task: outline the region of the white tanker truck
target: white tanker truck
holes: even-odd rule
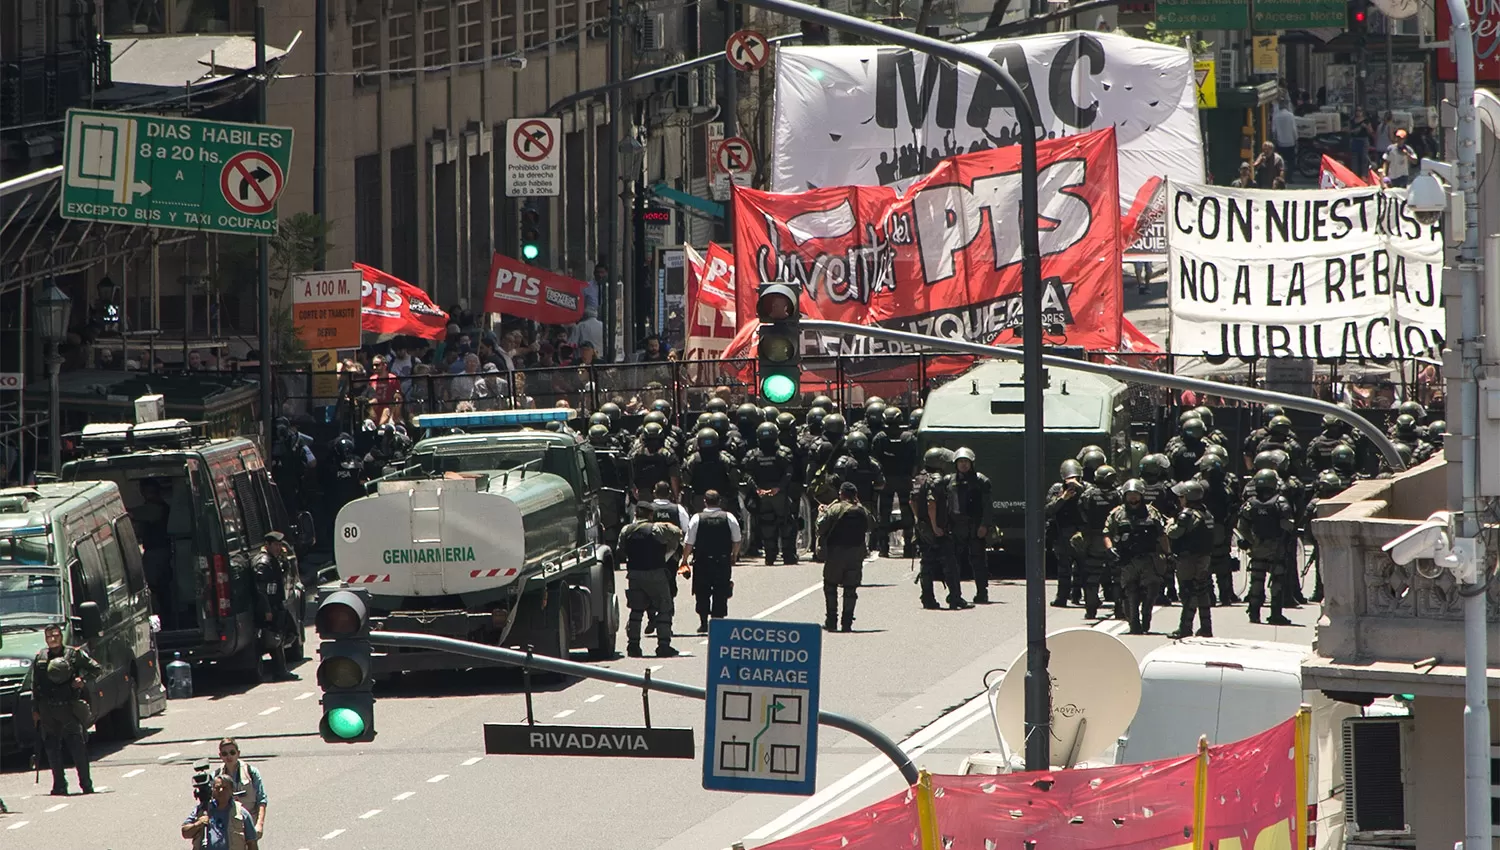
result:
[[[547,422],[566,422],[576,415],[567,409],[422,415],[416,421],[426,435],[414,446],[402,470],[375,481],[373,493],[344,505],[335,522],[335,556],[339,581],[322,589],[361,588],[372,594],[372,628],[437,635],[565,657],[574,649],[586,649],[593,660],[615,658],[619,618],[613,554],[599,542],[598,494],[601,481],[592,448],[571,430],[545,430]],[[430,651],[388,650],[373,659],[376,674],[486,666],[477,659]]]

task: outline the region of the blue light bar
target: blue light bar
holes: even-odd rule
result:
[[[424,414],[416,416],[416,426],[423,428],[509,428],[538,425],[556,421],[566,422],[577,417],[576,411],[566,408],[546,408],[546,409]]]

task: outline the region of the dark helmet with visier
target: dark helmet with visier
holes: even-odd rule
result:
[[[866,402],[866,406],[877,404],[883,405],[886,403],[882,396],[870,396]]]
[[[712,414],[707,412],[703,412],[696,418],[694,426],[694,430],[700,430],[704,428],[712,427]]]
[[[608,447],[611,441],[609,430],[607,424],[594,424],[589,427],[587,436],[590,443],[596,447]]]
[[[872,427],[878,427],[884,422],[884,414],[887,407],[883,401],[876,400],[872,400],[866,404],[864,413],[866,422]]]
[[[728,414],[729,406],[728,400],[715,396],[708,399],[704,407],[704,411],[711,413],[720,412]]]
[[[1261,416],[1263,423],[1268,423],[1276,417],[1285,415],[1284,409],[1281,405],[1275,404],[1267,404],[1262,407]]]
[[[834,413],[824,417],[822,425],[824,434],[832,438],[840,438],[844,436],[847,430],[847,424],[845,418],[840,414]]]
[[[1352,472],[1356,466],[1357,458],[1355,451],[1350,445],[1339,445],[1334,448],[1330,454],[1330,462],[1334,469],[1347,472]]]
[[[1081,448],[1075,457],[1078,461],[1083,462],[1085,457],[1093,453],[1105,454],[1104,449],[1100,446],[1094,444],[1090,444]]]
[[[660,412],[670,418],[672,414],[672,405],[670,401],[664,398],[657,398],[651,404],[651,410]]]
[[[925,413],[925,408],[919,407],[912,411],[909,417],[909,427],[913,430],[917,430]]]
[[[973,450],[967,447],[962,447],[954,452],[954,461],[967,460],[971,465],[976,461],[976,456]]]
[[[900,408],[892,405],[887,405],[883,412],[883,422],[886,427],[899,427],[903,421],[903,414]]]
[[[592,414],[589,418],[589,423],[591,427],[597,425],[603,425],[607,429],[610,423],[609,417],[601,411]]]
[[[661,423],[655,422],[646,423],[642,428],[641,435],[642,441],[647,445],[654,448],[660,447],[664,443],[666,436],[666,429]]]
[[[1409,414],[1404,413],[1397,416],[1395,423],[1395,432],[1398,436],[1405,437],[1414,437],[1418,434],[1417,427],[1417,422],[1415,418]]]
[[[1252,481],[1253,489],[1259,494],[1267,494],[1279,490],[1281,483],[1280,477],[1274,469],[1260,469],[1254,475]]]
[[[1348,426],[1340,418],[1331,414],[1325,414],[1322,418],[1322,427],[1325,432],[1339,432]]]
[[[1338,494],[1343,488],[1343,483],[1337,473],[1331,470],[1326,470],[1320,474],[1316,483],[1317,494],[1321,498],[1327,498]]]
[[[953,451],[942,447],[932,447],[925,452],[923,458],[924,470],[935,472],[950,472],[954,464]]]
[[[1079,461],[1083,468],[1086,478],[1091,480],[1097,469],[1106,464],[1108,459],[1102,450],[1095,447],[1080,456]]]
[[[754,404],[746,402],[737,408],[735,414],[735,422],[743,433],[752,432],[757,425],[763,421],[763,415],[759,407]]]
[[[1270,433],[1279,437],[1290,436],[1292,429],[1292,423],[1290,419],[1284,415],[1279,415],[1268,421],[1267,428]]]
[[[715,428],[705,428],[698,431],[696,435],[696,440],[697,448],[701,451],[717,451],[721,445],[721,435]]]
[[[780,435],[780,430],[775,422],[764,422],[757,426],[755,434],[758,442],[762,447],[768,447],[773,446],[779,443]]]
[[[1197,414],[1195,409],[1189,408],[1180,412],[1177,420],[1177,424],[1179,428],[1188,420],[1194,418],[1200,418]]]
[[[727,435],[730,425],[730,421],[728,415],[723,412],[715,412],[710,414],[709,421],[709,427],[718,433],[722,437]]]
[[[1083,474],[1083,467],[1077,460],[1069,459],[1062,462],[1060,466],[1059,473],[1060,480],[1066,480],[1072,478],[1080,478]]]
[[[1441,445],[1447,428],[1446,420],[1435,420],[1428,425],[1426,433],[1427,438],[1433,443],[1437,445]]]
[[[1126,481],[1121,489],[1122,494],[1127,497],[1133,494],[1144,497],[1146,485],[1144,481],[1139,478],[1131,478]]]
[[[773,405],[768,405],[761,409],[762,419],[768,422],[775,422],[781,411]]]
[[[823,394],[813,397],[811,404],[812,407],[821,407],[826,411],[832,411],[836,409],[836,405],[828,395]]]
[[[1206,475],[1223,470],[1225,466],[1225,461],[1224,457],[1216,453],[1210,452],[1205,452],[1198,460],[1195,465],[1200,472]]]
[[[659,424],[665,427],[668,421],[666,416],[663,412],[653,410],[645,415],[643,419],[643,423],[654,423]]]
[[[1114,488],[1118,482],[1118,474],[1114,467],[1106,464],[1100,466],[1094,471],[1093,480],[1094,485],[1105,490]]]
[[[1408,415],[1412,417],[1415,422],[1419,422],[1426,416],[1426,412],[1423,406],[1416,401],[1408,400],[1399,404],[1397,408],[1398,415]]]
[[[789,433],[795,433],[796,419],[792,413],[788,412],[780,412],[775,419],[775,424],[781,431]]]
[[[1211,431],[1214,427],[1214,417],[1213,410],[1205,405],[1199,405],[1192,410],[1193,414],[1202,421],[1207,429]]]
[[[851,454],[861,458],[868,455],[869,449],[868,437],[863,433],[857,431],[849,435],[844,444]]]
[[[1179,430],[1182,437],[1186,440],[1202,440],[1207,433],[1207,429],[1202,420],[1195,417],[1187,420],[1181,425]]]
[[[820,433],[824,422],[828,414],[825,408],[815,406],[809,409],[805,417],[806,424],[813,433]]]
[[[1180,482],[1172,487],[1172,492],[1190,503],[1194,503],[1202,501],[1205,492],[1202,483],[1194,479],[1190,479]]]
[[[607,402],[600,406],[599,411],[607,416],[610,424],[613,427],[619,421],[623,414],[621,407],[616,402]]]
[[[1171,471],[1171,463],[1165,454],[1153,453],[1143,457],[1141,461],[1141,473],[1146,482],[1155,483],[1165,479]]]
[[[1271,469],[1284,476],[1288,473],[1290,465],[1290,457],[1288,453],[1279,449],[1271,449],[1258,454],[1255,459],[1254,468],[1258,470],[1265,469]]]
[[[1205,455],[1209,455],[1216,456],[1226,461],[1229,457],[1228,449],[1218,443],[1208,442],[1204,448]]]
[[[69,681],[74,676],[73,667],[66,655],[48,660],[46,667],[46,674],[49,681],[55,684],[62,684]]]

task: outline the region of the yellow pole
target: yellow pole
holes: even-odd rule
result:
[[[931,774],[924,770],[919,773],[919,781],[916,787],[916,796],[921,836],[921,850],[941,850],[942,844],[936,816],[931,781]]]
[[[1209,745],[1206,736],[1200,736],[1198,747],[1197,767],[1194,792],[1194,814],[1192,836],[1193,850],[1204,850],[1205,845],[1204,834],[1206,827],[1206,812],[1209,792],[1208,785]]]
[[[1301,704],[1295,720],[1295,739],[1294,754],[1296,774],[1296,806],[1294,814],[1295,833],[1292,846],[1298,850],[1307,850],[1308,820],[1308,777],[1310,762],[1311,707],[1307,704]]]

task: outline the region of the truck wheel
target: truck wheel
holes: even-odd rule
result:
[[[140,678],[132,669],[126,702],[112,712],[109,732],[116,740],[131,741],[139,739],[141,735],[140,708]]]
[[[544,655],[566,660],[569,656],[571,649],[571,639],[566,596],[559,587],[554,594],[558,602],[552,609],[543,609],[540,613],[537,631],[539,641],[536,649]]]
[[[618,657],[617,643],[620,621],[618,596],[612,592],[605,606],[604,617],[596,624],[594,636],[588,657],[592,660],[612,660]]]

